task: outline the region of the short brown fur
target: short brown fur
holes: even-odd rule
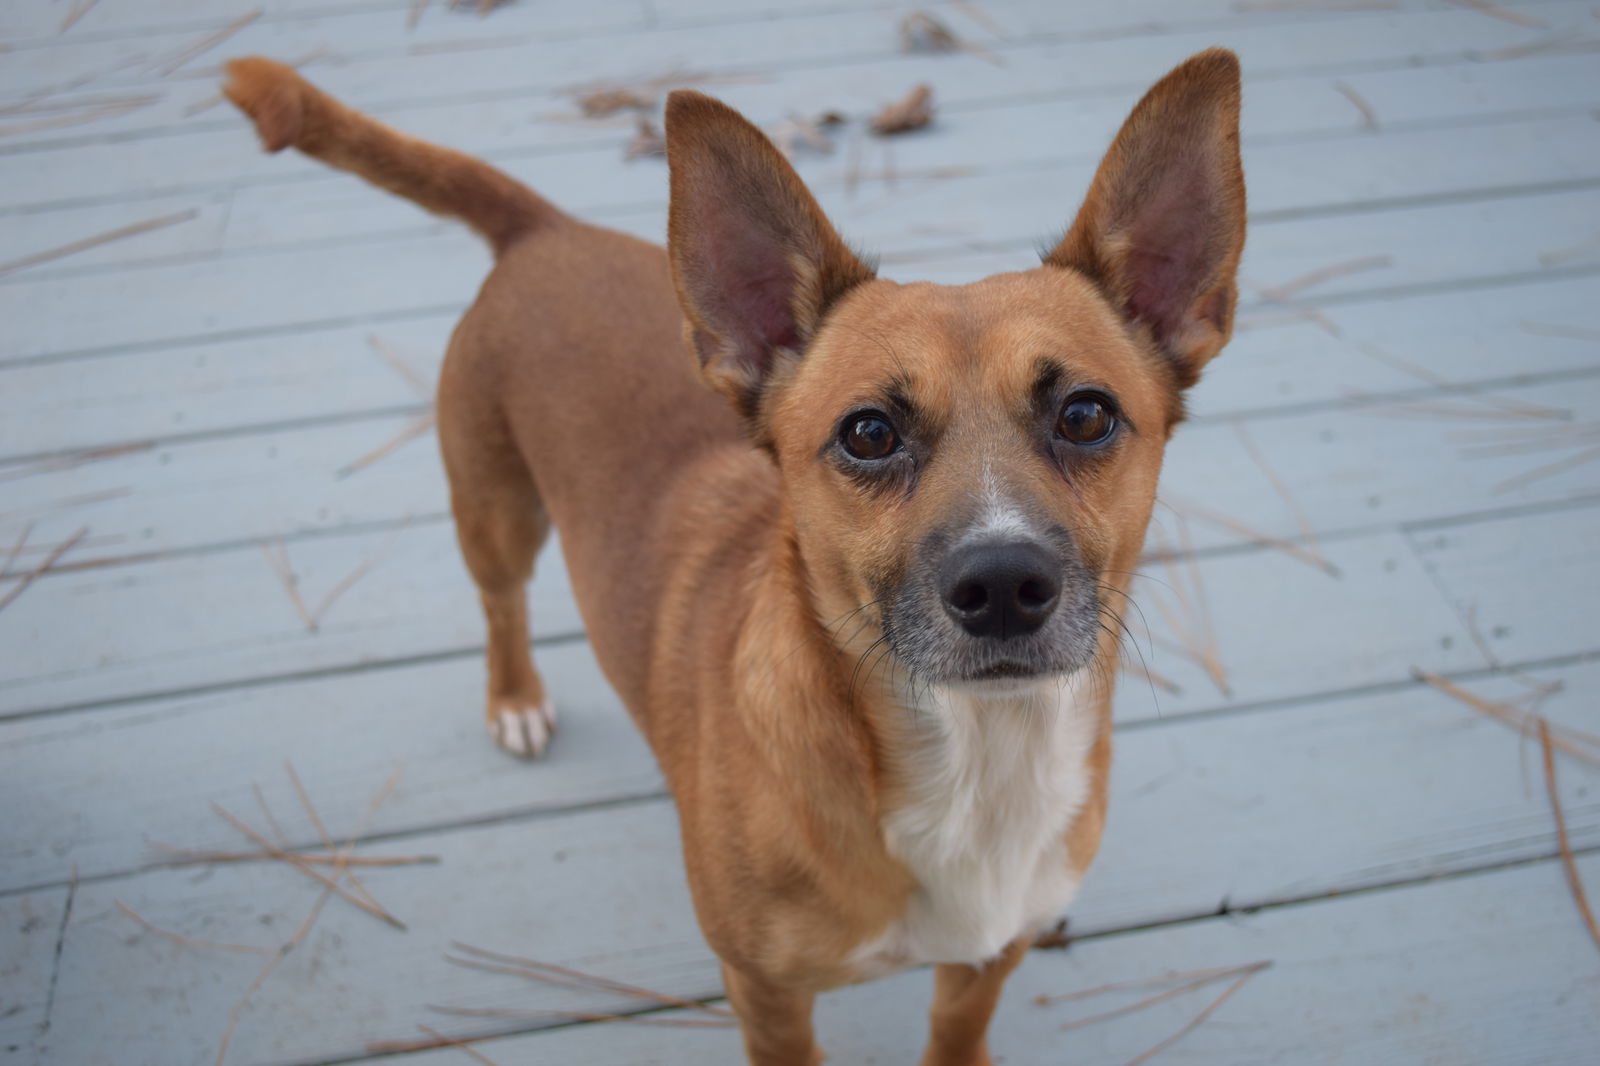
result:
[[[895,925],[924,886],[886,841],[885,823],[919,788],[906,697],[919,683],[906,664],[882,655],[886,587],[907,584],[940,531],[974,513],[980,482],[1063,530],[1103,596],[1125,597],[1148,523],[1165,443],[1182,410],[1181,393],[1228,338],[1245,216],[1237,154],[1238,66],[1230,53],[1214,50],[1190,60],[1151,90],[1109,152],[1076,223],[1041,268],[957,287],[885,282],[844,245],[788,163],[737,113],[700,94],[674,93],[666,117],[672,177],[671,251],[573,220],[501,172],[469,157],[412,140],[330,99],[283,65],[255,58],[229,64],[228,96],[255,121],[268,151],[292,146],[476,228],[495,248],[498,263],[452,338],[440,382],[439,426],[459,540],[489,620],[489,724],[508,748],[536,755],[548,740],[549,698],[529,656],[524,584],[553,523],[597,659],[658,756],[679,809],[686,868],[702,930],[720,958],[753,1064],[803,1066],[822,1061],[809,1022],[815,994],[862,977],[858,951]],[[998,955],[939,964],[925,1066],[988,1064],[986,1030],[1003,984],[1037,930],[1022,927]],[[926,455],[904,483],[851,480],[837,454],[837,418],[854,404],[880,403],[886,381],[908,394]],[[1081,873],[1099,848],[1110,759],[1110,698],[1120,641],[1103,620],[1084,671],[1092,741],[1077,765],[1087,796],[1064,827],[1065,864]],[[1042,368],[1113,393],[1127,429],[1104,458],[1060,458],[1029,434]],[[1115,598],[1097,607],[1097,619],[1119,612]]]

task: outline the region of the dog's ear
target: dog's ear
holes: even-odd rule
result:
[[[1239,153],[1240,71],[1234,53],[1214,48],[1190,58],[1157,83],[1132,111],[1100,166],[1085,201],[1069,232],[1046,258],[1046,264],[1077,270],[1093,279],[1127,319],[1146,328],[1157,347],[1173,361],[1179,382],[1188,388],[1230,337],[1237,294],[1235,276],[1245,237],[1245,191]]]
[[[852,287],[873,278],[873,270],[846,247],[786,159],[759,130],[731,108],[700,93],[679,90],[668,97],[665,126],[671,185],[668,247],[675,285],[687,320],[687,337],[709,382],[730,398],[747,419],[755,413],[760,392],[779,357],[802,352],[832,303]]]

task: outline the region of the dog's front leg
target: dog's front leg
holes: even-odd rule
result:
[[[936,967],[934,1002],[931,1013],[931,1038],[921,1066],[991,1066],[986,1037],[989,1023],[1006,979],[1021,961],[1033,941],[1025,937],[1012,942],[999,956],[980,967],[960,964],[942,964]]]
[[[815,1043],[811,1020],[815,997],[814,993],[782,988],[764,980],[741,973],[724,963],[722,969],[728,999],[739,1016],[748,1058],[752,1066],[818,1066],[825,1058]]]

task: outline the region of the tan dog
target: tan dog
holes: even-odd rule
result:
[[[538,755],[555,727],[551,703],[530,658],[524,584],[553,521],[597,658],[657,754],[678,805],[687,873],[703,931],[717,955],[754,1064],[818,1063],[810,1019],[815,993],[907,965],[938,964],[927,1064],[987,1064],[986,1030],[1003,982],[1038,932],[1064,909],[1097,849],[1104,819],[1120,607],[1141,550],[1167,439],[1183,414],[1183,393],[1230,335],[1246,209],[1238,151],[1239,73],[1234,55],[1216,49],[1190,59],[1149,91],[1117,137],[1072,228],[1038,268],[956,287],[883,281],[843,244],[781,153],[734,111],[702,94],[674,92],[666,109],[672,197],[669,250],[575,221],[486,163],[407,138],[323,95],[288,68],[259,58],[231,63],[228,96],[254,119],[269,151],[292,146],[474,227],[494,245],[498,263],[453,337],[443,369],[437,413],[459,539],[489,620],[489,728],[511,752]]]

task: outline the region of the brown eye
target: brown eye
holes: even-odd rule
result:
[[[899,439],[892,425],[882,416],[872,413],[865,413],[852,418],[846,425],[842,438],[843,447],[854,458],[865,461],[881,460],[898,450],[900,444]]]
[[[1056,428],[1058,435],[1069,442],[1080,445],[1094,445],[1107,440],[1115,430],[1117,422],[1107,402],[1101,397],[1091,394],[1080,394],[1070,398],[1061,411]]]

